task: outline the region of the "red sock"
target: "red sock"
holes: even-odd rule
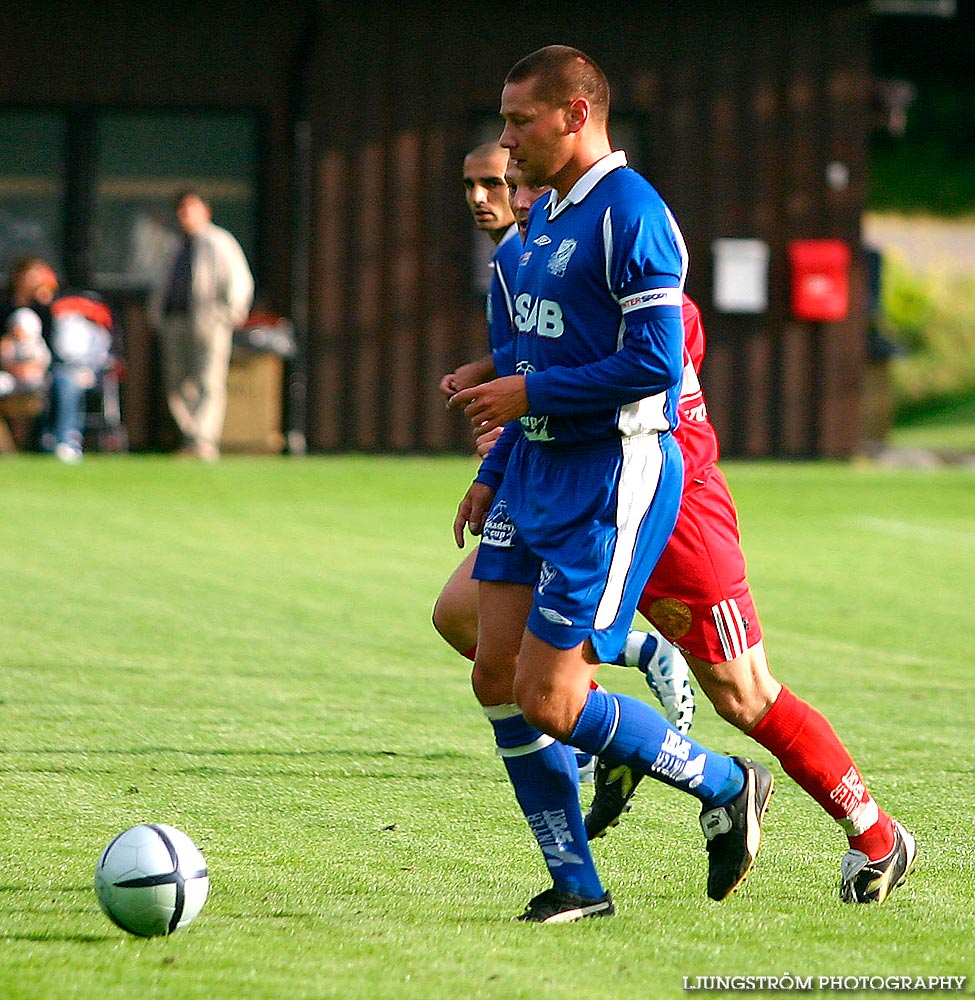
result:
[[[778,758],[785,772],[837,821],[849,839],[851,848],[862,851],[873,861],[883,857],[894,847],[892,821],[872,799],[853,760],[826,718],[814,708],[783,687],[769,711],[748,734]]]

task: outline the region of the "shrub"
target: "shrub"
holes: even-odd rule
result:
[[[889,252],[885,255],[881,293],[881,331],[908,348],[910,353],[894,359],[892,370],[896,409],[899,416],[927,409],[950,397],[970,393],[975,386],[975,275],[962,271],[948,262],[928,267],[923,272],[912,272],[898,255]]]

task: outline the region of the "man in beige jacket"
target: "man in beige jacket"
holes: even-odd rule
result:
[[[245,256],[235,236],[212,222],[211,205],[196,191],[186,190],[177,197],[176,215],[184,236],[161,271],[161,279],[151,295],[148,307],[150,324],[160,332],[164,380],[169,408],[184,438],[183,451],[211,462],[219,458],[219,443],[226,411],[227,384],[233,329],[245,321],[253,299],[254,281]]]

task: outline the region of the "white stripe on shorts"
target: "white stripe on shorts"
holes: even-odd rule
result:
[[[732,660],[743,654],[748,649],[745,624],[734,599],[729,599],[712,606],[711,610],[726,661]]]
[[[616,519],[617,537],[610,564],[607,571],[606,584],[594,617],[594,629],[601,630],[610,627],[616,619],[632,562],[639,530],[656,493],[662,470],[662,456],[659,439],[655,433],[622,438],[622,463],[618,481]]]

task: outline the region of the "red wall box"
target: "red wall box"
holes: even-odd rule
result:
[[[788,250],[791,268],[791,308],[795,319],[810,321],[838,321],[846,318],[849,305],[849,276],[851,256],[850,246],[843,241],[826,239],[791,240]]]

